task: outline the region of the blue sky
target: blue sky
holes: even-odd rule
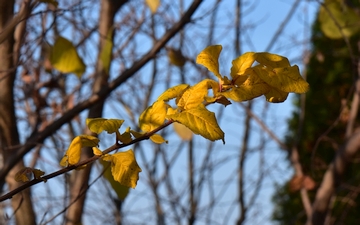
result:
[[[318,6],[317,2],[301,0],[289,22],[284,25],[284,30],[269,50],[270,42],[284,21],[296,0],[262,0],[250,1],[244,1],[241,37],[242,43],[242,51],[267,51],[288,57],[291,64],[297,64],[302,71],[302,54],[311,47],[308,42],[310,34],[310,28]],[[245,200],[248,201],[254,189],[255,184],[260,173],[259,168],[264,169],[264,177],[261,190],[254,203],[254,207],[250,209],[246,224],[273,224],[270,220],[272,209],[271,198],[274,191],[274,184],[283,184],[292,174],[292,169],[286,160],[286,154],[278,148],[277,144],[268,136],[256,122],[252,120],[252,129],[250,145],[251,150],[248,155],[245,167],[246,178],[245,183]],[[236,172],[238,163],[237,157],[240,153],[243,124],[245,113],[239,103],[227,106],[219,124],[225,133],[225,146],[220,142],[216,142],[213,157],[214,162],[223,159],[227,159],[226,163],[217,169],[214,174],[214,180],[218,182],[216,194],[223,196],[222,200],[213,215],[214,224],[234,224],[239,215],[237,206],[232,205],[237,198],[237,181]],[[212,44],[223,44],[223,50],[220,56],[220,70],[223,75],[228,75],[231,67],[231,60],[237,57],[234,53],[234,34],[229,32],[227,25],[233,23],[231,16],[234,12],[235,1],[222,0],[216,23],[217,27]],[[293,109],[292,102],[294,95],[290,95],[286,102],[278,104],[265,104],[263,97],[254,101],[253,111],[270,129],[281,141],[284,137],[287,126],[286,121],[290,116]],[[137,196],[152,195],[146,193],[147,189],[145,173],[141,173],[137,189],[132,190],[124,206],[127,211],[141,212],[142,218],[146,218],[146,211],[154,205],[145,198],[141,198]],[[187,155],[186,151],[182,151],[178,160],[175,162],[173,180],[179,183],[186,182]],[[195,15],[197,26],[193,30],[190,24],[187,36],[202,34],[203,30],[199,29],[199,25],[203,25],[205,31],[209,22],[209,17],[201,18],[207,10],[199,10]],[[208,45],[196,39],[196,42],[184,43],[183,51],[185,55],[195,58],[197,54]],[[194,140],[196,163],[199,168],[202,160],[206,153],[203,147],[210,143],[197,135]],[[173,134],[168,137],[169,144],[164,147],[170,154],[174,154],[174,148],[182,141]],[[105,109],[105,118],[112,118],[127,114],[123,112],[116,113],[112,106]],[[139,42],[139,56],[151,47],[151,42]],[[149,63],[139,72],[144,75],[144,82],[148,81],[150,65]],[[206,204],[209,191],[205,189],[202,193],[202,204]],[[212,5],[214,1],[207,0],[202,3],[202,9],[208,5]],[[164,86],[158,85],[155,95],[164,91]],[[113,74],[118,75],[119,67],[112,65]],[[169,44],[175,47],[178,40],[176,36]],[[139,215],[135,213],[128,221],[134,221]],[[188,73],[188,77],[197,77],[190,69]],[[83,224],[91,224],[91,218],[86,218]],[[205,219],[201,217],[198,224],[204,224]],[[213,111],[218,112],[219,107],[210,107]],[[95,61],[94,53],[88,61]],[[145,162],[138,158],[140,167]],[[260,150],[260,146],[265,139],[264,147]],[[160,53],[160,59],[165,57],[164,53]],[[148,157],[152,158],[152,152],[148,152]],[[94,197],[94,208],[98,207]],[[144,147],[151,145],[151,143],[144,143]],[[66,33],[71,38],[70,30]],[[176,67],[171,72],[178,72]],[[40,184],[35,187],[41,189]],[[187,5],[191,2],[186,0]],[[169,127],[170,133],[173,128]],[[151,98],[156,99],[157,95]],[[191,67],[187,65],[186,69]],[[123,90],[127,88],[122,86]]]

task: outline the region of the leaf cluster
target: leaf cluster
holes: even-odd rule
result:
[[[145,139],[149,139],[158,144],[168,143],[162,136],[155,133],[173,123],[182,124],[194,133],[212,141],[222,140],[225,145],[225,135],[218,123],[214,112],[209,111],[206,106],[210,104],[230,105],[231,101],[242,102],[264,95],[269,102],[276,103],[285,101],[289,92],[302,93],[306,92],[309,87],[308,83],[302,78],[296,65],[291,66],[287,58],[274,54],[263,52],[259,53],[249,52],[233,60],[229,77],[220,75],[218,59],[222,48],[219,44],[205,48],[198,56],[196,62],[204,66],[216,76],[219,80],[205,79],[192,86],[184,83],[170,88],[160,95],[154,103],[142,112],[139,118],[139,127],[142,131],[136,131],[127,126],[124,132],[119,132],[124,120],[117,119],[89,118],[85,121],[89,130],[96,134],[105,131],[110,134],[116,133],[116,142],[113,148],[109,148],[103,151],[97,148],[100,141],[96,136],[88,135],[80,135],[74,138],[60,163],[61,166],[81,169],[84,164],[79,163],[82,147],[91,147],[95,156],[103,161],[104,168],[109,166],[111,170],[111,176],[106,172],[107,178],[114,187],[116,182],[125,187],[135,188],[138,180],[141,169],[136,161],[135,154],[130,150],[109,154],[112,151]],[[53,51],[60,45],[69,49],[69,55],[74,50],[67,40],[59,38],[55,44]],[[55,68],[64,72],[70,72],[61,64],[56,64],[53,56],[52,63]],[[81,74],[82,69],[74,68],[71,72],[81,71],[77,75]],[[124,198],[123,191],[117,194]],[[188,135],[187,139],[193,137]]]

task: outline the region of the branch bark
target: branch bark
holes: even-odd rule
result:
[[[14,35],[15,31],[15,25],[9,29],[8,23],[14,20],[14,5],[16,3],[12,0],[0,0],[0,34],[8,33],[0,44],[0,110],[0,152],[4,163],[12,159],[12,157],[16,152],[15,146],[19,145],[19,137],[15,112],[14,90],[13,90],[16,73],[17,51],[20,44],[18,37],[15,43]],[[17,225],[28,225],[35,224],[35,215],[32,204],[30,193],[30,189],[22,191],[19,195],[13,197],[11,202]],[[15,181],[14,177],[17,171],[24,167],[24,163],[22,159],[20,159],[15,162],[13,167],[9,169],[8,173],[4,175],[10,191],[11,191],[22,185]],[[28,8],[28,2],[24,1],[21,7],[22,12],[26,13]]]
[[[41,131],[36,132],[30,137],[28,139],[25,144],[20,147],[12,159],[6,162],[0,172],[0,184],[3,184],[6,175],[15,164],[27,153],[38,144],[43,142],[44,140],[55,132],[66,123],[71,120],[82,111],[91,107],[99,102],[104,101],[108,95],[128,79],[130,78],[147,63],[156,56],[156,55],[166,44],[174,36],[187,24],[191,22],[191,18],[202,2],[204,0],[194,0],[186,12],[176,24],[163,35],[163,37],[156,42],[151,50],[140,59],[132,64],[133,65],[122,73],[105,88],[94,94],[65,113],[60,117]]]
[[[360,132],[358,131],[352,135],[344,145],[338,150],[333,162],[329,165],[327,170],[324,175],[321,185],[317,191],[314,203],[313,202],[312,217],[308,218],[307,225],[319,225],[324,224],[325,219],[329,206],[331,198],[335,193],[336,188],[340,185],[341,178],[345,171],[351,160],[360,149]]]

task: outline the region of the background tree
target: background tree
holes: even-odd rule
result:
[[[280,53],[286,49],[287,37],[281,35],[291,17],[284,14],[284,20],[276,30],[267,47],[253,47],[252,33],[258,22],[247,22],[246,17],[257,7],[246,1],[162,1],[158,9],[155,1],[96,1],[92,0],[82,1],[30,1],[13,2],[4,0],[0,2],[3,17],[0,34],[1,58],[0,82],[2,94],[0,100],[1,110],[1,153],[3,157],[0,173],[0,180],[4,184],[3,193],[22,184],[15,183],[13,177],[23,166],[40,168],[47,173],[60,169],[59,162],[72,139],[79,134],[86,133],[85,118],[94,117],[120,118],[126,120],[126,126],[137,127],[139,114],[164,90],[180,83],[194,84],[205,78],[213,76],[193,62],[198,54],[207,45],[222,43],[224,48],[220,69],[227,75],[231,60],[244,51],[262,51],[276,49],[275,53]],[[213,143],[194,136],[189,136],[187,131],[178,131],[183,139],[176,137],[171,127],[161,133],[170,141],[168,145],[156,145],[146,142],[132,146],[143,170],[139,186],[124,199],[128,189],[108,182],[104,165],[96,163],[83,170],[72,172],[35,186],[17,195],[12,200],[1,203],[4,214],[2,224],[30,224],[62,224],[95,223],[104,224],[137,223],[178,224],[183,223],[226,224],[238,220],[240,224],[248,221],[261,223],[258,213],[262,210],[260,194],[267,177],[277,171],[272,157],[267,159],[265,149],[276,149],[278,122],[272,121],[274,109],[260,100],[247,107],[241,104],[233,104],[234,115],[225,115],[220,108],[213,108],[222,124],[232,124],[228,129],[227,145],[223,148],[221,143]],[[71,58],[63,65],[56,64],[56,49],[69,48],[68,41],[56,46],[60,37],[66,38],[75,48],[83,63],[78,67],[68,70],[78,58]],[[111,145],[111,140],[101,136],[101,148]],[[293,16],[301,1],[295,1],[288,14]],[[256,157],[255,167],[247,167],[246,163],[251,164]],[[91,155],[91,151],[85,152],[83,160]],[[19,138],[14,132],[18,128]]]
[[[358,172],[359,166],[357,162],[359,145],[358,136],[358,119],[359,35],[358,12],[360,4],[356,1],[325,1],[320,10],[317,18],[313,25],[312,34],[312,47],[306,71],[307,80],[313,88],[296,103],[297,110],[289,121],[289,130],[286,141],[290,160],[295,168],[298,161],[301,165],[301,173],[297,173],[287,184],[281,187],[273,199],[277,206],[272,217],[281,224],[310,224],[354,224],[359,223],[357,214],[358,210]],[[298,153],[298,158],[294,157]]]

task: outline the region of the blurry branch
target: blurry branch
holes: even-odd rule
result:
[[[360,59],[357,59],[357,73],[356,80],[354,85],[355,89],[354,91],[352,103],[351,104],[350,113],[346,129],[346,133],[345,137],[348,138],[353,134],[353,130],[354,128],[355,122],[358,112],[360,101]],[[358,42],[358,49],[360,49],[360,42]]]
[[[314,203],[313,204],[312,214],[307,221],[307,225],[317,225],[324,224],[325,219],[329,206],[330,201],[336,189],[340,185],[342,176],[344,173],[348,165],[354,157],[358,152],[360,148],[360,132],[358,131],[351,136],[348,140],[337,152],[333,161],[329,166],[323,177],[322,183],[317,191]]]
[[[248,147],[248,143],[250,138],[251,122],[250,124],[251,118],[251,117],[250,113],[246,114],[245,122],[244,135],[242,141],[241,154],[240,152],[239,163],[238,175],[239,183],[239,191],[238,195],[239,199],[239,203],[240,207],[239,206],[240,213],[239,211],[240,216],[237,221],[237,225],[241,224],[245,221],[247,212],[248,206],[245,205],[244,196],[245,195],[244,188],[244,174],[245,176],[244,169],[245,160],[247,153]],[[246,108],[246,112],[251,112],[252,103],[251,101],[247,103]]]
[[[113,91],[128,79],[133,76],[136,72],[152,59],[156,56],[156,55],[166,44],[170,39],[174,36],[187,24],[191,22],[191,17],[203,1],[204,0],[194,0],[186,12],[176,24],[163,35],[163,37],[156,42],[151,50],[140,59],[134,63],[129,69],[127,69],[114,80],[105,88],[94,94],[87,99],[81,102],[71,109],[66,112],[59,118],[49,125],[43,130],[39,132],[35,132],[32,136],[30,136],[24,145],[18,149],[11,159],[4,164],[4,166],[0,172],[0,187],[4,184],[5,177],[11,168],[28,152],[39,143],[41,143],[48,137],[59,129],[64,124],[71,120],[82,111],[107,98],[112,91]]]
[[[10,20],[6,26],[0,34],[0,44],[4,42],[9,36],[10,35],[12,35],[15,28],[21,21],[26,20],[31,11],[35,6],[37,4],[36,2],[32,4],[31,5],[31,0],[26,0],[22,2],[20,9],[17,15],[12,18],[12,20]]]
[[[58,176],[66,173],[75,169],[81,168],[81,167],[89,164],[101,158],[101,155],[94,155],[93,157],[85,159],[82,161],[74,165],[69,166],[59,170],[47,175],[45,175],[37,179],[34,179],[0,197],[0,202],[4,201],[5,200],[10,199],[16,194],[32,186],[41,182],[47,182],[48,180]],[[120,149],[148,139],[154,134],[172,124],[174,122],[172,121],[167,121],[167,122],[153,130],[138,138],[137,138],[126,144],[122,144],[116,143],[103,151],[103,155],[107,154],[118,149]]]

